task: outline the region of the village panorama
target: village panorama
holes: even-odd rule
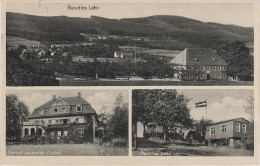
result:
[[[60,16],[48,17],[30,15],[7,12],[6,41],[6,64],[7,68],[6,75],[6,85],[11,86],[85,86],[109,86],[114,85],[118,86],[147,85],[253,85],[254,76],[253,36],[253,28],[203,22],[201,21],[178,16],[152,16],[139,18],[117,19],[111,19],[94,16],[90,18],[81,18]]]

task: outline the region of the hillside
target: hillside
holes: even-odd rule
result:
[[[253,42],[253,28],[249,27],[243,27],[232,25],[225,25],[214,23],[205,23],[200,21],[178,16],[153,16],[141,18],[110,19],[94,16],[90,18],[79,18],[62,16],[48,17],[36,16],[7,12],[6,16],[7,26],[7,36],[13,36],[22,37],[26,39],[41,41],[83,41],[84,39],[79,33],[101,34],[108,35],[148,37],[154,40],[149,43],[145,43],[148,47],[151,45],[160,48],[164,45],[169,44],[169,47],[174,44],[173,40],[182,46],[214,47],[225,42],[238,40],[246,43],[249,42]],[[125,42],[126,44],[130,45],[134,43]]]

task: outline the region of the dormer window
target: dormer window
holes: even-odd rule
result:
[[[76,112],[81,112],[82,110],[82,106],[81,105],[77,105],[76,108]]]
[[[56,102],[56,105],[62,105],[62,101],[60,100]]]
[[[40,115],[44,115],[44,110],[42,110],[44,109],[40,110]]]

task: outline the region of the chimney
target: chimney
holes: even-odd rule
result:
[[[81,97],[81,92],[78,92],[78,97]]]
[[[56,95],[53,95],[53,100],[56,99]]]

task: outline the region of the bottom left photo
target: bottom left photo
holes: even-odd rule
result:
[[[44,89],[6,89],[6,155],[9,156],[127,156],[129,143],[128,138],[128,119],[129,113],[128,90],[122,89],[62,89],[58,90]]]

